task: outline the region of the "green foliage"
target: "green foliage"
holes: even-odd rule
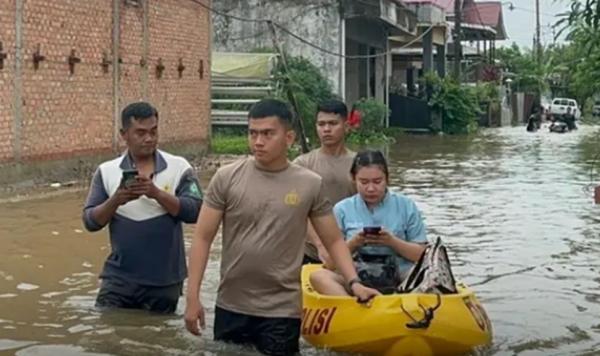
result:
[[[227,133],[221,133],[213,135],[211,142],[211,153],[218,154],[244,155],[250,153],[247,134],[240,132],[231,132]],[[293,145],[288,151],[288,158],[293,159],[301,154],[301,147],[298,145]]]
[[[302,57],[295,57],[287,56],[289,72],[287,74],[284,67],[281,63],[276,70],[275,78],[279,85],[276,96],[285,100],[291,103],[290,93],[293,93],[298,104],[298,116],[304,124],[305,134],[314,140],[316,138],[315,125],[315,118],[318,104],[322,101],[333,98],[334,96],[331,85],[325,76],[321,73],[319,69],[308,60]]]
[[[589,49],[600,46],[600,39],[598,35],[600,28],[600,0],[571,0],[570,10],[560,15],[561,19],[554,26],[559,28],[559,35],[563,32],[567,32],[567,38],[572,40],[577,37],[585,39],[582,43],[584,48]]]
[[[386,105],[373,98],[362,98],[353,105],[361,114],[361,123],[359,131],[363,133],[367,133],[382,132],[382,130],[385,126],[386,119],[389,114],[389,110]]]
[[[462,86],[456,82],[453,78],[449,77],[442,79],[432,72],[425,75],[425,85],[431,89],[431,96],[428,104],[435,110],[442,114],[442,131],[449,134],[468,134],[476,131],[478,126],[477,120],[480,113],[478,98],[476,89],[468,87]]]
[[[529,50],[522,51],[515,42],[511,47],[497,49],[496,56],[500,63],[509,74],[509,77],[513,80],[512,85],[512,90],[516,91],[533,93],[539,95],[549,88],[548,83],[546,80],[548,69],[548,65],[540,65],[536,59],[533,52]],[[542,63],[548,63],[543,60]]]
[[[600,0],[571,0],[570,8],[555,25],[560,30],[559,34],[566,31],[569,43],[561,48],[561,52],[555,56],[554,71],[553,75],[562,78],[563,88],[567,88],[568,93],[582,103],[591,97],[600,93]]]
[[[325,76],[321,73],[319,69],[308,60],[302,57],[294,57],[288,56],[288,73],[280,62],[274,77],[279,84],[276,96],[291,103],[289,94],[293,93],[299,108],[297,113],[304,125],[305,133],[308,137],[310,142],[317,143],[318,139],[315,130],[317,108],[319,103],[326,100],[335,98],[331,85]],[[361,143],[370,142],[388,142],[393,140],[384,133],[385,119],[388,114],[388,108],[374,99],[361,99],[354,105],[362,114],[362,123],[360,128],[349,135],[349,142]]]
[[[352,144],[361,145],[375,143],[394,143],[393,132],[385,128],[386,119],[389,115],[389,110],[386,105],[373,98],[362,98],[354,104],[354,108],[361,113],[361,122],[360,127],[352,131],[348,136],[347,141]]]
[[[477,86],[475,92],[479,103],[484,103],[488,104],[493,103],[497,103],[500,99],[500,95],[497,83],[493,82],[487,82]]]
[[[249,151],[248,143],[248,139],[246,135],[229,135],[217,134],[212,137],[211,144],[211,152],[217,154],[247,154]]]

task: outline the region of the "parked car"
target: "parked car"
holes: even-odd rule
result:
[[[574,116],[576,120],[580,119],[581,115],[581,110],[578,105],[576,100],[568,98],[554,98],[550,106],[550,116],[557,118],[559,118],[565,115],[570,114]]]
[[[592,108],[592,113],[593,117],[600,117],[600,100],[596,100]]]

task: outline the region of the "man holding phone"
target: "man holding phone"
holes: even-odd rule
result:
[[[196,222],[202,199],[202,194],[198,181],[190,164],[182,157],[176,156],[157,149],[158,139],[158,112],[151,104],[136,101],[123,109],[121,119],[121,135],[127,146],[126,152],[116,159],[102,163],[95,172],[83,212],[83,222],[88,231],[98,231],[108,224],[112,249],[100,276],[102,282],[95,305],[104,308],[132,308],[164,313],[174,313],[187,273],[183,238],[182,223],[192,223]]]

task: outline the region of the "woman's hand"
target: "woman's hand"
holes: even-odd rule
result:
[[[396,239],[396,238],[393,234],[386,230],[381,229],[378,234],[368,235],[366,237],[366,243],[377,245],[382,245],[392,247],[393,244]]]
[[[353,252],[367,243],[367,239],[363,231],[360,231],[351,238],[348,242],[348,246],[351,252]]]

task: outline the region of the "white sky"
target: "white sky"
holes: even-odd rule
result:
[[[535,0],[514,0],[510,1],[503,1],[503,13],[505,26],[509,39],[505,41],[499,41],[497,45],[504,46],[508,46],[515,42],[522,47],[532,47],[533,39],[535,32]],[[541,36],[543,44],[551,44],[553,40],[553,31],[552,26],[558,19],[556,15],[564,12],[569,9],[570,4],[570,0],[539,0],[540,4],[540,10]],[[513,3],[515,8],[512,12],[509,8],[509,2]]]

